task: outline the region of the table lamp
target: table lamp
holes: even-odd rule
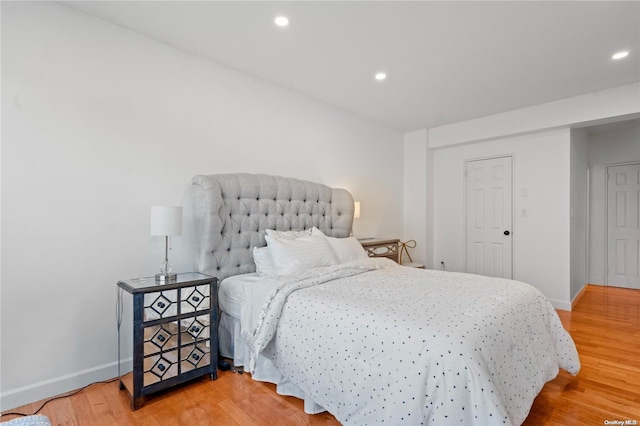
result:
[[[150,234],[153,236],[165,236],[165,258],[160,267],[160,273],[156,274],[155,277],[157,282],[171,282],[177,280],[177,274],[172,272],[171,264],[168,259],[169,243],[169,237],[181,235],[182,231],[182,207],[168,206],[151,206],[151,213]]]

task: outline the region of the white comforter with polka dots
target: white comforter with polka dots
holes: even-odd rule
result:
[[[262,308],[244,316],[243,322],[252,324],[244,334],[252,352],[249,367],[253,374],[260,375],[258,357],[266,357],[278,368],[285,393],[309,399],[330,412],[344,425],[385,425],[517,425],[524,421],[535,397],[545,383],[557,375],[559,367],[575,375],[581,368],[574,343],[563,327],[553,307],[537,289],[521,282],[473,275],[392,266],[388,263],[368,259],[359,263],[315,269],[297,277],[282,277],[269,283],[252,302]]]

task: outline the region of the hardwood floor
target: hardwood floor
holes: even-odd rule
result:
[[[528,426],[541,425],[603,425],[605,420],[636,421],[627,424],[640,424],[640,291],[609,287],[589,285],[572,312],[559,311],[560,318],[576,343],[582,366],[578,375],[574,377],[563,371],[552,381],[547,383],[536,399],[524,424]]]
[[[564,372],[546,385],[536,399],[524,425],[604,425],[606,420],[635,421],[640,426],[640,291],[598,286],[588,286],[573,312],[559,311],[560,318],[576,342],[582,365],[580,373],[575,377]],[[220,373],[217,382],[205,378],[147,398],[145,406],[134,412],[129,409],[129,401],[124,392],[119,392],[117,382],[94,385],[73,396],[51,402],[40,413],[49,416],[53,425],[273,425],[339,425],[334,417],[327,413],[308,415],[304,413],[302,402],[294,398],[276,395],[273,385],[253,381],[248,374],[238,374],[229,371]],[[40,402],[12,410],[30,414],[40,406]],[[17,416],[3,416],[3,422]]]

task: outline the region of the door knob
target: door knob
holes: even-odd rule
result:
[[[504,235],[508,236],[509,234],[510,236],[510,231],[506,230],[504,231]]]

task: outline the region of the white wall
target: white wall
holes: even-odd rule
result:
[[[570,152],[570,133],[568,128],[459,146],[437,149],[433,151],[434,184],[434,244],[433,263],[438,264],[443,260],[448,271],[465,271],[464,160],[511,155],[514,159],[514,221],[513,225],[514,279],[530,283],[543,292],[557,308],[570,309],[569,284],[570,272],[569,244],[570,173],[568,168]],[[521,217],[522,208],[527,210],[527,217]],[[522,189],[526,189],[528,197],[521,197]]]
[[[587,282],[587,224],[588,200],[587,195],[588,187],[587,183],[588,175],[588,139],[586,130],[582,129],[571,130],[570,171],[570,221],[571,225],[570,232],[570,252],[571,262],[570,295],[572,301]]]
[[[190,178],[198,173],[257,172],[291,176],[349,189],[362,204],[376,233],[396,237],[402,233],[403,135],[291,93],[53,3],[2,2],[2,262],[1,291],[2,345],[1,410],[6,409],[116,375],[116,331],[115,320],[116,282],[121,279],[155,274],[163,252],[163,239],[149,237],[149,206],[156,204],[183,205],[189,210]],[[192,270],[192,233],[187,216],[185,235],[175,238],[171,256],[178,271]]]
[[[431,216],[427,213],[427,186],[430,181],[427,175],[428,168],[424,168],[427,161],[427,131],[425,129],[404,134],[404,220],[403,241],[416,240],[416,247],[408,250],[414,263],[422,263],[427,268],[431,266],[427,261],[427,243],[430,239],[428,232],[428,221]],[[409,262],[408,257],[403,260]]]
[[[606,285],[606,260],[605,256],[606,240],[606,166],[623,163],[634,162],[640,162],[640,128],[636,128],[592,134],[588,138],[590,174],[590,220],[589,283]]]
[[[516,224],[520,229],[515,239],[515,278],[531,282],[540,288],[558,308],[570,309],[570,300],[575,290],[571,286],[569,267],[570,263],[570,142],[569,127],[583,126],[640,117],[640,84],[636,83],[454,124],[428,129],[427,176],[433,171],[433,194],[427,197],[427,207],[434,206],[432,226],[434,238],[426,245],[435,266],[445,259],[449,270],[463,270],[462,235],[463,231],[462,210],[463,202],[462,169],[464,159],[474,156],[482,157],[516,152],[515,171],[520,182],[516,182],[515,210],[527,206],[528,213],[548,217],[550,225],[546,230],[540,216],[519,219]],[[605,154],[638,159],[639,148],[628,144],[623,148],[616,148],[616,155],[611,151]],[[537,188],[544,197],[535,199],[518,197],[518,185]],[[590,237],[592,275],[598,266],[594,262],[594,246],[605,244],[598,239],[597,232]],[[591,193],[591,229],[598,218],[593,210],[594,187]],[[548,251],[541,248],[545,239],[554,243]],[[527,244],[531,239],[539,241],[530,247],[522,247],[521,240]],[[598,179],[596,170],[591,171],[591,185]],[[544,270],[536,271],[531,268],[533,264]],[[428,165],[429,158],[433,158],[433,166]],[[559,186],[550,182],[559,179]],[[536,236],[535,228],[543,233]],[[424,171],[413,171],[418,176]],[[405,173],[405,179],[412,178]]]

